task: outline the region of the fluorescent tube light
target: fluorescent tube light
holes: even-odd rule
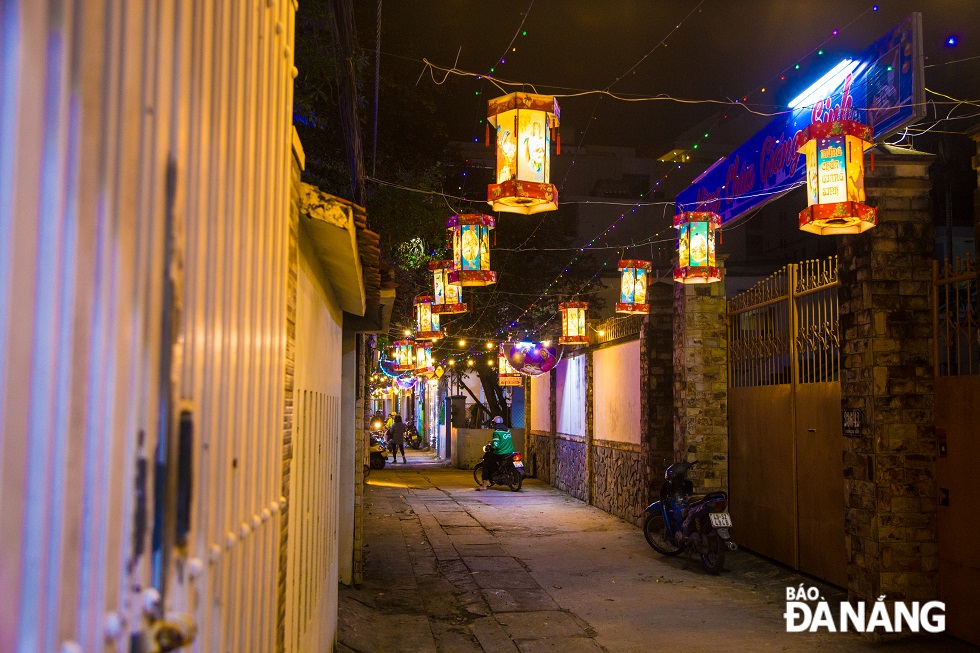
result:
[[[840,61],[836,66],[789,103],[789,108],[794,109],[811,105],[817,101],[826,98],[828,94],[839,86],[847,75],[853,72],[860,62],[847,59]]]

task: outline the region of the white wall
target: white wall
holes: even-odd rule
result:
[[[549,432],[551,427],[550,422],[550,375],[555,372],[551,372],[530,378],[531,396],[531,418],[530,430],[536,431]]]
[[[286,651],[330,650],[336,633],[338,568],[337,544],[339,505],[342,343],[343,313],[329,286],[321,282],[327,278],[301,225],[299,239],[296,314],[296,345],[293,446],[290,485],[289,553],[286,581]]]
[[[200,630],[193,651],[272,651],[275,644],[283,411],[286,240],[292,111],[294,3],[289,0],[243,3],[236,0],[137,2],[99,0],[7,0],[0,13],[0,589],[0,651],[130,650],[130,634],[142,628],[137,611],[147,587],[166,589],[164,609],[192,614]],[[156,560],[149,556],[154,516],[154,456],[174,462],[175,419],[182,408],[191,412],[193,426],[191,528],[183,555],[196,563],[177,575],[169,541]],[[107,614],[126,617],[128,627],[106,633]],[[148,471],[145,495],[135,489],[138,464]],[[143,511],[150,527],[137,532],[135,514]],[[172,524],[173,501],[161,505]]]
[[[593,373],[594,431],[595,439],[634,443],[640,444],[640,342],[637,340],[623,344],[595,350],[593,354]]]
[[[587,389],[586,376],[586,356],[582,354],[573,358],[565,358],[553,369],[556,375],[556,394],[557,432],[568,435],[585,436],[586,432],[586,393]]]

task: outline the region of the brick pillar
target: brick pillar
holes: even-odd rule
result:
[[[846,501],[845,532],[849,598],[869,602],[884,594],[888,600],[924,601],[937,598],[938,574],[932,348],[931,271],[934,248],[934,226],[930,211],[928,168],[934,157],[924,153],[879,146],[875,148],[875,169],[866,168],[867,203],[878,207],[878,226],[863,234],[842,237],[839,243],[841,279],[840,296],[840,322],[843,339],[841,380],[842,408],[862,410],[861,437],[844,439],[844,466]]]
[[[665,469],[674,460],[673,345],[673,282],[669,280],[665,283],[652,283],[648,290],[650,312],[643,326],[640,343],[641,415],[641,455],[645,464],[643,481],[647,492],[646,501],[651,502],[659,497],[659,490]]]
[[[980,259],[980,125],[978,125],[969,132],[969,136],[975,141],[976,147],[976,153],[972,158],[972,166],[977,175],[977,187],[974,191],[974,256],[975,260]]]
[[[689,475],[697,493],[728,488],[727,348],[726,307],[725,285],[723,281],[707,284],[674,284],[674,346],[673,355],[674,453],[677,460],[698,460],[704,463],[695,467]]]

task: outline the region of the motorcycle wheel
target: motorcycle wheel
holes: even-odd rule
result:
[[[478,486],[482,484],[482,475],[483,463],[481,462],[474,467],[473,474],[474,479]]]
[[[364,463],[363,468],[363,474],[364,478],[367,478],[370,474],[371,469],[370,465]]]
[[[506,472],[506,483],[513,493],[521,490],[523,480],[522,476],[512,469]]]
[[[647,514],[644,523],[643,530],[646,541],[659,553],[666,556],[675,556],[681,553],[683,548],[677,545],[667,531],[662,512],[652,512]]]
[[[702,564],[706,571],[711,574],[717,574],[723,569],[727,545],[706,520],[702,525],[702,533],[705,533],[703,547],[701,553],[701,558]]]
[[[370,458],[370,467],[373,469],[383,469],[386,464],[386,459],[379,454],[372,454]]]

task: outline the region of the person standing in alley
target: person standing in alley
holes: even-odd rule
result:
[[[397,453],[400,448],[403,463],[407,463],[404,446],[404,439],[406,428],[402,420],[401,416],[396,413],[394,416],[393,422],[386,435],[388,439],[390,451],[392,452],[393,462],[397,462]]]
[[[514,452],[511,432],[505,427],[503,418],[497,414],[492,421],[494,428],[492,441],[485,450],[482,472],[482,483],[476,490],[486,490],[489,486],[489,482],[504,458]]]

